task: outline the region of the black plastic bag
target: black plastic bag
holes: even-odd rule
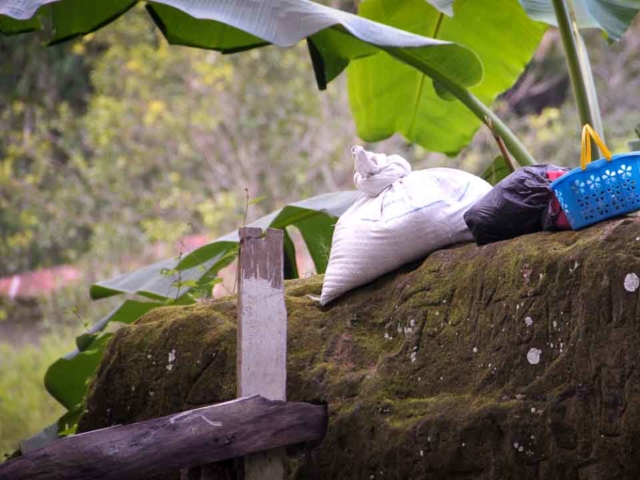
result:
[[[554,196],[548,186],[551,182],[547,177],[546,172],[550,170],[568,171],[569,169],[548,165],[536,165],[521,168],[500,181],[493,189],[464,214],[464,219],[478,245],[482,245],[540,231],[551,226],[553,222],[549,217],[549,205]]]

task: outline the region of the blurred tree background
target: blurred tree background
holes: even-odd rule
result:
[[[78,264],[91,280],[128,270],[131,261],[154,261],[153,244],[173,244],[186,234],[203,234],[212,239],[237,227],[243,220],[247,189],[250,197],[267,196],[249,210],[253,219],[289,202],[320,193],[352,188],[351,145],[358,142],[350,113],[344,77],[331,84],[326,92],[318,92],[305,46],[285,50],[269,47],[227,57],[211,51],[169,46],[143,10],[137,9],[100,31],[76,41],[44,49],[37,35],[0,38],[0,277],[62,264]],[[14,448],[16,441],[55,419],[62,411],[41,387],[45,366],[70,347],[79,323],[87,322],[88,294],[85,287],[69,287],[51,296],[23,302],[0,300],[0,456]],[[578,118],[556,29],[548,31],[537,54],[516,86],[500,98],[496,109],[539,161],[575,166],[579,157]],[[597,31],[587,35],[608,142],[615,151],[625,150],[640,112],[640,22],[636,22],[622,41],[610,47]],[[490,133],[481,129],[470,146],[454,158],[428,152],[397,137],[367,148],[404,155],[416,169],[445,165],[480,173],[498,153]],[[16,337],[13,333],[19,324],[37,321],[37,334]],[[25,398],[33,399],[32,417],[17,415]]]
[[[252,196],[267,195],[253,214],[268,212],[284,202],[348,186],[349,162],[343,161],[349,145],[355,141],[344,88],[335,88],[323,94],[315,90],[312,72],[304,49],[281,50],[268,48],[234,56],[168,45],[143,10],[125,16],[110,27],[74,43],[43,49],[36,38],[6,38],[1,43],[3,90],[0,99],[3,126],[0,151],[2,179],[0,256],[11,260],[0,265],[0,275],[77,260],[85,253],[107,258],[126,249],[131,254],[152,242],[174,240],[186,230],[215,235],[235,227],[244,209],[245,187]]]

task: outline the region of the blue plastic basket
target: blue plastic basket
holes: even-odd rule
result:
[[[591,163],[583,171],[580,166],[552,182],[550,187],[556,196],[573,229],[576,230],[609,218],[634,211],[640,210],[640,152],[633,152],[614,156],[610,162],[604,158]]]
[[[597,135],[589,126],[584,126],[587,133],[583,132],[582,165],[552,182],[550,185],[571,225],[572,229],[576,230],[601,221],[640,209],[640,152],[634,152],[612,156]],[[589,135],[593,136],[606,157],[590,163],[586,165],[586,159],[590,158],[590,146]]]

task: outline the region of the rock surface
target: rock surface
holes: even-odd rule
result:
[[[640,275],[640,219],[625,219],[603,223],[579,232],[541,233],[480,247],[469,244],[435,252],[421,263],[405,267],[347,295],[324,309],[306,296],[320,293],[321,276],[287,283],[287,306],[289,314],[288,399],[329,403],[330,423],[326,440],[310,454],[290,461],[290,479],[565,479],[640,479],[640,334],[637,281],[627,275]],[[111,342],[92,387],[80,428],[82,432],[115,424],[135,422],[235,397],[235,302],[231,300],[193,306],[161,308],[151,312],[134,325],[119,330]],[[168,472],[163,478],[178,478],[177,472]],[[221,467],[220,478],[228,478]]]

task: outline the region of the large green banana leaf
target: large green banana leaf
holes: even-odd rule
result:
[[[479,56],[484,66],[484,80],[469,90],[485,104],[491,103],[498,95],[512,86],[532,56],[546,27],[530,19],[516,0],[457,0],[453,5],[453,18],[428,3],[433,3],[446,12],[453,2],[440,0],[407,0],[400,2],[393,0],[368,0],[360,3],[360,15],[422,35],[452,41],[472,48]],[[408,139],[436,151],[455,153],[467,144],[481,121],[459,102],[441,98],[431,80],[420,72],[398,62],[386,53],[379,54],[352,61],[347,70],[351,108],[355,118],[359,136],[365,140],[378,141],[399,132]]]
[[[571,0],[577,24],[582,28],[597,28],[603,30],[611,40],[620,40],[640,9],[640,0]],[[520,0],[526,11],[532,18],[552,25],[557,26],[552,0]]]
[[[38,30],[41,28],[41,24],[38,18],[33,18],[22,21],[6,16],[0,15],[0,34],[9,35],[14,35],[31,31]]]
[[[467,48],[444,41],[435,40],[391,27],[345,12],[304,0],[271,0],[267,2],[257,2],[249,0],[219,0],[207,2],[188,0],[157,0],[145,3],[151,15],[170,43],[231,52],[272,44],[284,47],[291,46],[306,38],[329,30],[337,34],[341,42],[320,42],[317,47],[312,40],[309,46],[319,86],[322,88],[345,68],[349,60],[378,52],[378,48],[391,49],[391,54],[404,59],[408,54],[415,58],[413,65],[424,70],[436,70],[456,84],[465,87],[478,83],[482,76],[482,66],[475,54]],[[0,33],[14,33],[21,30],[15,20],[29,21],[40,8],[50,9],[54,27],[53,43],[65,40],[91,32],[109,23],[136,4],[138,0],[96,0],[89,2],[82,0],[0,0],[0,21],[13,18]],[[33,25],[22,26],[23,30]]]
[[[36,15],[52,17],[54,33],[50,43],[55,43],[94,31],[111,22],[135,5],[138,0],[115,0],[105,1],[65,0],[63,4],[58,0],[0,0],[0,33],[7,35],[41,29],[41,24],[37,20]],[[7,21],[11,28],[5,28],[4,21]]]
[[[212,270],[216,271],[233,261],[237,252],[239,238],[236,230],[190,253],[184,257],[165,260],[93,285],[90,291],[92,298],[99,299],[122,293],[136,294],[158,299],[175,299],[187,292],[190,285]],[[327,262],[326,253],[330,245],[335,221],[358,197],[361,193],[353,190],[321,195],[288,205],[247,225],[262,228],[284,228],[294,226],[299,229],[307,245],[318,272],[323,273]]]
[[[113,333],[102,333],[109,322],[117,322],[123,324],[130,324],[152,309],[164,305],[160,303],[127,300],[112,311],[76,339],[77,347],[74,351],[55,361],[47,370],[44,380],[45,386],[50,394],[68,410],[57,422],[47,427],[37,434],[20,442],[20,448],[23,454],[35,449],[40,448],[58,437],[59,432],[73,432],[84,409],[83,402],[88,390],[89,383],[102,358],[107,344]]]
[[[125,324],[131,323],[152,309],[162,305],[161,303],[127,300],[95,324],[85,333],[76,338],[77,348],[73,351],[53,363],[48,369],[45,376],[45,385],[50,394],[70,411],[79,407],[87,391],[87,382],[97,367],[111,333],[101,333],[110,321]]]

